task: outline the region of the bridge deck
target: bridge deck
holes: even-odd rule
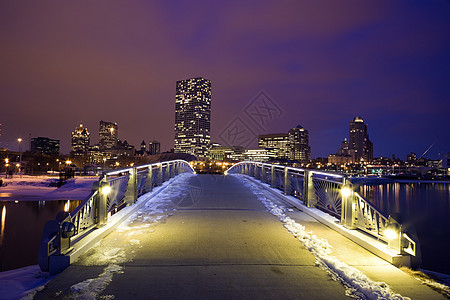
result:
[[[172,198],[169,206],[177,210],[162,222],[143,227],[147,221],[144,214],[130,225],[134,230],[116,231],[103,240],[100,245],[87,253],[57,277],[41,292],[36,295],[35,299],[61,298],[70,295],[70,287],[88,279],[103,278],[105,289],[97,288],[100,296],[114,295],[115,299],[182,298],[253,298],[268,299],[272,298],[305,299],[349,299],[345,294],[345,288],[316,265],[314,256],[284,228],[278,219],[269,213],[250,191],[238,180],[231,176],[200,175],[189,178],[189,194]],[[438,294],[414,279],[299,211],[294,211],[289,214],[317,235],[328,239],[335,249],[333,255],[365,272],[373,280],[387,282],[397,293],[417,299],[444,299]],[[105,271],[105,266],[115,263],[122,267],[119,273]],[[167,202],[158,208],[169,208]]]

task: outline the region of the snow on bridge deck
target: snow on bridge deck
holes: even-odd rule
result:
[[[290,207],[269,193],[264,192],[265,188],[239,176],[203,175],[182,174],[124,224],[85,254],[74,264],[53,279],[46,288],[37,294],[35,299],[62,298],[83,298],[95,297],[120,299],[175,298],[257,298],[349,299],[346,293],[357,296],[363,293],[370,299],[377,299],[377,293],[388,299],[401,299],[406,296],[415,299],[443,299],[445,298],[400,270],[377,257],[302,212]],[[332,266],[327,269],[319,266],[320,257],[313,243],[324,243],[324,241],[306,233],[312,230],[319,237],[326,238],[333,248],[331,254],[327,253],[335,264],[341,263],[348,268],[341,277]],[[303,240],[308,242],[308,247],[288,232],[279,219],[280,210],[290,217],[295,226],[295,221],[305,226]],[[383,280],[387,285],[376,283]]]

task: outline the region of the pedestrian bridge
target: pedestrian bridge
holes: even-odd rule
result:
[[[342,175],[252,162],[242,162],[231,167],[225,175],[195,174],[187,162],[178,160],[136,167],[106,173],[94,187],[91,195],[73,212],[48,222],[44,231],[39,256],[39,264],[42,270],[57,275],[35,299],[74,297],[114,298],[234,298],[343,299],[349,296],[364,299],[400,299],[407,297],[426,299],[443,299],[441,295],[422,284],[393,265],[415,265],[419,255],[418,242],[393,219],[382,215],[371,205],[351,190],[351,186]]]

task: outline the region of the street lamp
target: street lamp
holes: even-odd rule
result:
[[[22,138],[18,138],[17,140],[19,144],[19,150],[20,154],[19,163],[19,173],[21,173],[22,159],[22,150],[21,146]]]
[[[5,158],[5,162],[6,170],[5,178],[9,177],[8,176],[8,170],[9,162],[9,158]]]

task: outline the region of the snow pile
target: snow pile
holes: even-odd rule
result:
[[[70,287],[70,294],[64,297],[64,299],[84,299],[88,300],[90,299],[94,300],[97,298],[98,294],[102,292],[112,280],[113,275],[116,273],[123,273],[123,267],[113,264],[106,267],[102,273],[97,278],[85,280]]]
[[[44,176],[27,176],[25,175],[21,178],[18,176],[11,178],[3,179],[3,186],[0,187],[0,192],[4,195],[0,198],[7,198],[7,200],[11,200],[11,199],[20,201],[25,200],[59,200],[63,199],[78,200],[84,200],[91,193],[93,182],[98,181],[98,177],[78,177],[68,180],[66,184],[59,188],[54,186],[58,179],[54,177]]]
[[[57,182],[58,178],[57,177],[47,176],[32,176],[26,175],[18,176],[20,175],[15,175],[15,176],[7,178],[0,178],[3,182],[3,187],[24,186],[48,187],[53,183]]]
[[[0,299],[32,299],[37,292],[43,289],[46,284],[54,277],[43,271],[36,265],[26,267],[8,271],[0,272]]]
[[[152,201],[148,201],[144,206],[135,213],[131,215],[128,219],[118,226],[118,231],[125,231],[142,229],[150,227],[152,223],[163,221],[168,216],[172,215],[172,211],[176,210],[180,202],[184,199],[192,199],[190,191],[192,187],[188,183],[191,178],[196,175],[189,173],[183,173],[163,183],[163,186],[167,186],[164,190],[159,193]],[[130,235],[134,234],[134,231],[127,233]]]
[[[347,288],[346,295],[361,299],[410,299],[393,292],[387,284],[383,282],[375,282],[371,280],[359,270],[342,262],[335,257],[331,255],[332,248],[326,239],[319,238],[311,232],[307,232],[305,227],[295,221],[285,214],[286,208],[278,205],[269,200],[269,196],[260,187],[239,175],[234,175],[242,181],[246,186],[250,188],[260,201],[265,205],[269,212],[278,217],[286,229],[304,244],[309,251],[315,256],[317,264],[329,273],[333,279],[342,283]]]

